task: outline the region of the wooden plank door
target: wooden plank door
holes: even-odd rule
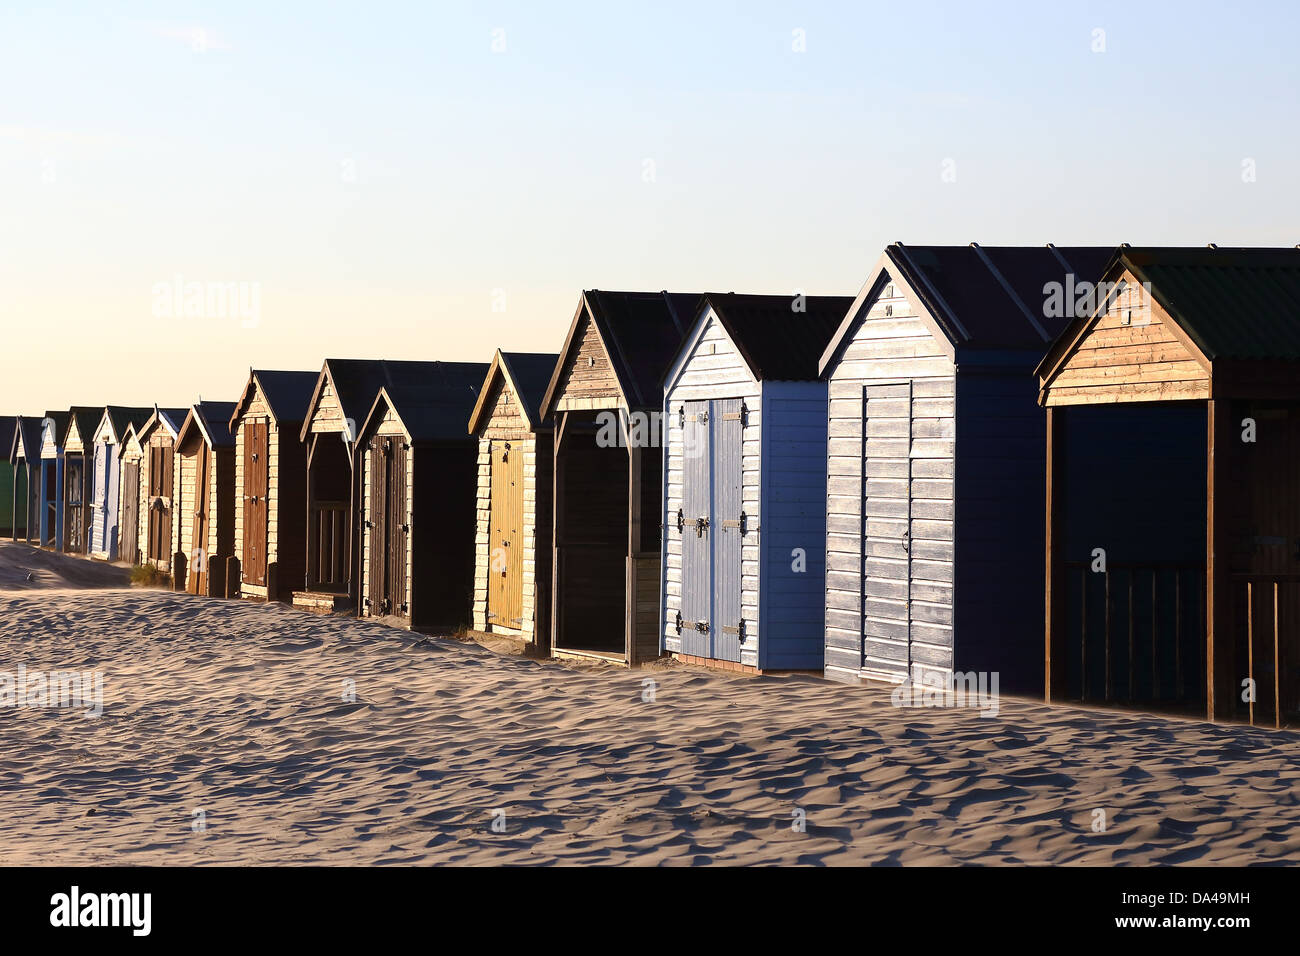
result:
[[[682,552],[681,613],[682,619],[681,650],[683,654],[711,658],[710,626],[713,582],[711,544],[713,534],[710,477],[711,467],[709,401],[683,402],[683,490],[681,541]]]
[[[912,409],[911,382],[863,386],[863,669],[873,674],[895,680],[907,677],[911,672],[912,490]]]
[[[242,577],[245,583],[261,586],[266,586],[268,535],[268,459],[269,455],[268,426],[266,422],[249,422],[244,425],[244,505]]]
[[[524,481],[523,477],[523,449],[508,442],[498,440],[490,442],[490,503],[488,597],[487,619],[490,623],[510,628],[522,627]]]
[[[368,514],[364,526],[368,551],[368,574],[366,599],[371,615],[380,616],[385,615],[387,560],[388,549],[387,531],[388,456],[385,449],[386,439],[377,436],[371,440],[368,451],[369,473]]]
[[[80,454],[66,454],[65,459],[64,477],[65,517],[65,549],[70,552],[79,553],[85,551],[85,533],[83,500],[84,484],[84,456]]]
[[[387,494],[388,564],[386,601],[390,613],[404,616],[410,614],[407,602],[407,551],[410,529],[407,511],[407,490],[408,448],[401,437],[394,437],[390,440],[389,451],[390,455],[389,486]]]
[[[742,550],[746,521],[743,511],[742,488],[742,449],[743,403],[739,398],[712,401],[710,456],[711,460],[712,506],[713,609],[712,618],[713,658],[720,660],[740,662],[743,634],[742,611]]]
[[[195,477],[194,482],[195,496],[192,519],[192,540],[191,553],[188,557],[188,568],[187,591],[192,594],[207,595],[208,579],[207,545],[209,525],[208,502],[212,452],[204,441],[200,441],[195,460]]]
[[[123,560],[133,564],[139,564],[139,521],[138,517],[139,501],[139,479],[140,465],[139,461],[124,463],[122,472],[121,511],[119,519],[120,553]]]

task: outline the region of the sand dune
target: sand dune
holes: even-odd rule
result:
[[[748,678],[671,665],[638,671],[575,668],[510,655],[447,638],[423,639],[368,622],[301,614],[283,606],[213,600],[162,591],[52,587],[20,592],[5,579],[0,591],[0,669],[98,669],[104,673],[104,714],[25,708],[0,710],[0,864],[638,863],[645,864],[1255,863],[1300,860],[1300,768],[1294,735],[1139,714],[1105,713],[1005,699],[995,719],[971,710],[899,710],[884,689],[850,689],[811,678]],[[1106,810],[1106,832],[1092,831],[1095,809]],[[797,808],[807,814],[806,833],[790,827]],[[645,680],[655,681],[654,701],[643,701]],[[195,810],[203,810],[206,830],[194,830]],[[348,680],[355,682],[356,702],[344,700]]]

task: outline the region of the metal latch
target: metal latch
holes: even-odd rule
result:
[[[706,516],[701,516],[696,519],[696,526],[697,536],[702,538],[704,531],[708,529],[709,525],[709,518]]]
[[[746,639],[745,623],[743,619],[735,626],[723,626],[722,630],[724,634],[734,634],[738,636],[739,643],[744,643]]]
[[[683,631],[684,623],[680,611],[677,611],[675,617],[675,621],[674,625],[677,633],[680,635]]]
[[[709,623],[705,621],[699,621],[694,624],[694,628],[701,633],[708,633],[710,629]]]
[[[724,530],[732,528],[738,529],[743,536],[747,531],[747,515],[742,511],[739,519],[723,519],[722,526]]]
[[[748,425],[748,410],[746,405],[742,402],[739,412],[727,412],[722,415],[724,421],[740,421],[742,427]]]

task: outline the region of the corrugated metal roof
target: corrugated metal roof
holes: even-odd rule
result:
[[[1145,247],[1119,250],[1113,269],[1117,277],[1119,270],[1127,268],[1142,282],[1150,282],[1152,295],[1209,359],[1300,360],[1300,248],[1171,248]]]
[[[700,314],[711,307],[757,380],[815,380],[819,377],[818,364],[821,356],[854,301],[852,296],[803,296],[801,302],[804,311],[796,311],[795,296],[723,293],[709,293],[700,304]]]

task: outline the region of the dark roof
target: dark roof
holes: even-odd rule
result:
[[[10,461],[13,462],[17,447],[19,434],[21,434],[27,461],[33,460],[33,450],[35,454],[35,458],[39,457],[41,441],[41,419],[31,416],[17,416],[17,426],[11,440],[9,451]]]
[[[1300,360],[1300,248],[1124,248],[1117,252],[1108,271],[1116,275],[1128,268],[1140,282],[1150,282],[1152,295],[1209,359]]]
[[[138,429],[147,421],[154,411],[153,407],[136,407],[108,406],[105,410],[110,419],[111,426],[119,442],[123,440],[129,426],[133,425]]]
[[[607,352],[624,398],[631,408],[655,408],[660,407],[662,383],[687,333],[701,297],[697,294],[658,292],[613,292],[591,290],[583,293],[563,351],[553,370],[540,411],[546,415],[555,399],[562,374],[571,354],[578,344],[575,334],[586,314],[595,326]]]
[[[438,367],[445,364],[435,361],[368,359],[326,359],[304,414],[300,437],[303,441],[307,440],[310,416],[315,409],[327,371],[333,385],[345,418],[351,419],[359,427],[371,408],[380,389],[386,386],[418,385],[430,375],[438,374]]]
[[[0,448],[9,449],[9,454],[11,458],[18,421],[18,416],[0,416]]]
[[[796,299],[790,295],[758,295],[727,293],[723,294],[709,293],[700,304],[700,316],[710,305],[757,380],[816,380],[819,376],[819,360],[854,300],[852,296],[803,296],[803,311],[795,311]]]
[[[254,392],[254,383],[259,387],[274,419],[279,427],[300,425],[306,414],[319,376],[319,372],[270,370],[252,370],[228,423],[232,428],[236,418],[242,414]]]
[[[233,447],[236,442],[228,424],[236,406],[234,402],[200,401],[190,408],[177,434],[177,445],[188,444],[187,436],[191,428],[197,428],[203,436],[203,440],[213,447]]]
[[[511,378],[515,383],[520,399],[527,410],[530,420],[535,424],[539,422],[541,417],[541,407],[550,379],[560,355],[550,353],[501,352],[502,357],[508,367]]]
[[[79,435],[84,447],[88,443],[93,444],[94,433],[102,419],[105,409],[104,407],[73,406],[69,411],[70,416],[76,423]],[[65,442],[67,435],[66,430],[64,436]]]
[[[53,423],[55,444],[58,448],[62,447],[70,420],[70,413],[66,411],[53,411],[47,410],[44,414],[41,426],[43,439],[44,420],[49,420]]]
[[[879,265],[859,294],[859,302],[885,279],[884,270],[909,287],[956,352],[985,351],[1039,352],[1070,323],[1070,315],[1048,315],[1046,285],[1053,282],[1066,286],[1098,282],[1115,247],[984,247],[974,243],[964,246],[907,246],[896,242],[887,247]],[[849,312],[822,357],[821,368],[825,374],[861,318],[856,304]]]
[[[468,441],[465,424],[475,404],[489,366],[485,363],[436,362],[427,364],[434,367],[417,375],[401,376],[402,380],[383,386],[373,402],[360,434],[367,433],[376,423],[376,411],[383,404],[390,404],[415,442]]]

